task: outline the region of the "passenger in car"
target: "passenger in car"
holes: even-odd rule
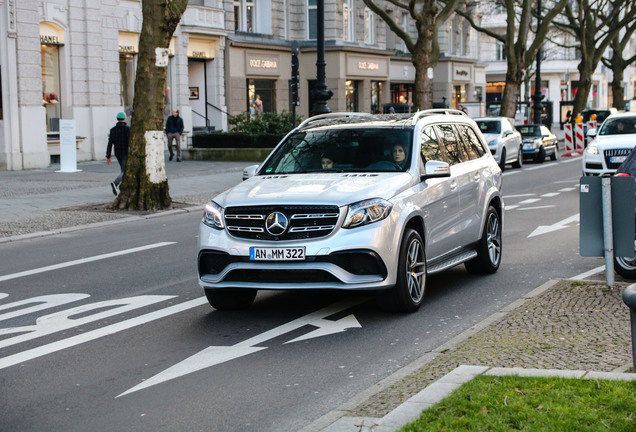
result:
[[[401,167],[403,168],[406,162],[406,152],[404,146],[401,144],[396,144],[393,146],[392,153],[393,161]]]
[[[334,158],[329,154],[326,153],[321,156],[321,161],[322,169],[332,169],[334,165]]]

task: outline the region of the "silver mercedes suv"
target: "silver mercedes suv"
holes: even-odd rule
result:
[[[463,263],[468,271],[476,273],[495,273],[501,263],[503,212],[501,169],[491,154],[476,123],[460,111],[445,109],[419,111],[412,115],[371,115],[360,113],[332,113],[309,118],[288,134],[248,179],[215,197],[205,208],[198,239],[198,278],[210,304],[217,309],[241,309],[251,305],[258,290],[334,289],[376,291],[379,305],[384,309],[409,312],[417,310],[422,303],[429,275]]]

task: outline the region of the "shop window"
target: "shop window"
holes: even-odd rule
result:
[[[120,104],[123,106],[125,114],[130,118],[132,114],[134,91],[135,63],[136,56],[128,53],[120,53]]]
[[[307,36],[309,40],[317,40],[317,0],[307,0]]]
[[[345,82],[346,86],[345,92],[346,112],[355,112],[359,111],[358,96],[358,81],[348,80]]]
[[[371,113],[382,113],[382,89],[383,83],[379,81],[371,81]]]
[[[408,103],[412,103],[413,91],[414,87],[413,84],[391,84],[391,100],[393,104],[397,103],[401,104]]]
[[[59,57],[59,46],[55,45],[41,44],[42,83],[43,85],[43,105],[45,106],[46,118],[47,132],[59,132],[59,120],[62,114],[61,111]]]
[[[270,80],[248,79],[247,82],[247,111],[256,114],[260,111],[262,106],[262,112],[276,112],[276,100],[277,80]]]

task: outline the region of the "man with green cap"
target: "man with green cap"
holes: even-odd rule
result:
[[[107,164],[110,165],[111,161],[111,151],[114,144],[114,152],[120,167],[121,171],[117,178],[111,183],[113,193],[117,196],[119,192],[119,184],[121,183],[124,173],[128,152],[130,133],[130,129],[126,122],[126,114],[123,112],[119,112],[116,117],[117,121],[116,125],[112,128],[110,130],[106,155]]]

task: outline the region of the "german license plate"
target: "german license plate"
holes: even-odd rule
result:
[[[621,163],[625,161],[626,157],[627,156],[612,156],[614,157],[610,157],[610,163]]]
[[[272,248],[250,247],[250,260],[260,261],[291,260],[305,260],[305,247],[292,247]]]

